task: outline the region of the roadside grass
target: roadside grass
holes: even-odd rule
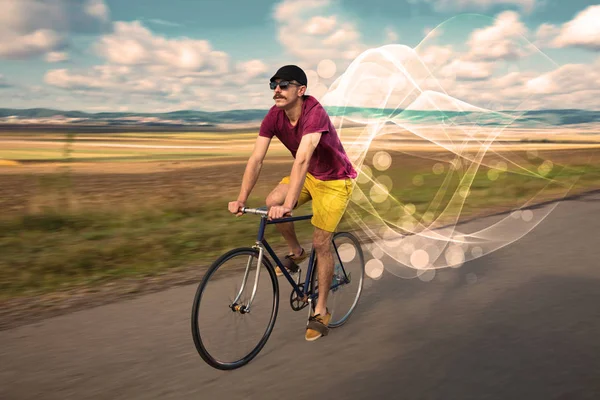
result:
[[[23,215],[17,218],[0,220],[0,298],[36,294],[81,285],[88,285],[123,277],[153,276],[168,270],[210,263],[225,250],[233,247],[253,245],[258,228],[259,218],[251,215],[237,218],[226,212],[226,200],[197,206],[182,202],[163,209],[157,209],[125,207],[101,211],[72,212],[55,208],[46,208],[33,215]],[[277,246],[283,241],[271,225],[267,231],[269,241]],[[310,237],[310,227],[309,222],[295,226],[300,237]],[[253,204],[260,204],[259,199],[252,199]]]
[[[137,200],[125,198],[104,207],[78,207],[78,200],[70,196],[68,175],[63,175],[63,180],[52,181],[45,186],[47,201],[37,199],[38,205],[18,215],[0,217],[0,299],[45,293],[80,286],[90,286],[119,278],[155,276],[169,271],[194,267],[205,268],[226,250],[240,246],[251,246],[255,240],[259,219],[251,214],[237,219],[227,212],[226,205],[230,198],[215,199],[198,204],[198,198],[191,195],[167,196],[163,189],[142,203]],[[461,186],[458,173],[433,173],[431,159],[418,164],[399,166],[374,174],[374,178],[385,183],[384,174],[393,184],[390,194],[396,201],[371,202],[381,217],[393,222],[403,218],[405,205],[414,204],[413,218],[426,224],[435,219],[445,210],[448,218],[459,213],[463,218],[500,209],[508,210],[521,206],[542,190],[544,194],[540,199],[551,199],[600,187],[600,165],[574,165],[570,167],[556,166],[541,179],[517,171],[481,167],[476,174],[462,208],[447,209],[450,199]],[[296,223],[296,231],[303,244],[310,246],[311,224],[307,221]],[[284,248],[283,241],[273,226],[268,226],[267,239],[280,249]],[[262,205],[267,192],[256,192],[247,204],[252,207]],[[372,184],[363,180],[356,188],[369,196]],[[309,203],[296,211],[295,215],[311,213]],[[355,229],[346,218],[340,225],[341,230]],[[527,168],[533,169],[540,161],[535,159]],[[439,202],[435,208],[431,205],[437,195]],[[362,210],[361,215],[367,219],[369,213]]]
[[[220,173],[210,177],[198,177],[198,189],[173,174],[173,179],[159,187],[150,186],[156,181],[135,182],[137,177],[121,182],[116,174],[96,190],[80,191],[73,190],[75,180],[66,166],[59,173],[36,173],[37,187],[29,198],[23,196],[24,190],[16,184],[4,186],[3,196],[21,203],[20,212],[0,214],[0,299],[42,294],[80,286],[91,286],[112,280],[160,275],[178,269],[205,268],[224,252],[237,246],[251,246],[254,242],[259,220],[256,216],[233,217],[226,210],[227,201],[231,200],[230,193],[223,193],[225,175]],[[438,153],[428,158],[425,149],[422,158],[398,153],[391,156],[394,161],[389,169],[380,171],[369,163],[374,178],[383,185],[392,183],[388,198],[380,202],[373,201],[372,183],[366,180],[358,184],[356,191],[363,192],[380,217],[406,228],[408,204],[415,207],[409,218],[427,225],[444,213],[449,221],[455,214],[465,218],[495,211],[519,208],[541,192],[538,201],[554,199],[600,187],[600,159],[580,161],[577,154],[568,152],[547,171],[536,176],[523,171],[538,171],[545,160],[539,157],[520,156],[522,170],[513,166],[499,167],[501,159],[487,161],[496,168],[482,166],[475,174],[463,205],[448,208],[453,195],[460,190],[465,171],[448,171],[449,161]],[[0,149],[0,159],[26,161],[89,162],[101,169],[112,163],[126,171],[128,163],[213,159],[218,160],[248,157],[256,132],[154,133],[127,134],[80,134],[67,136],[54,133],[19,135],[30,140],[49,139],[60,143],[54,147],[44,147],[34,142],[10,149]],[[168,148],[87,148],[76,139],[119,139],[118,143],[145,143],[146,138],[169,145],[181,139],[190,145],[214,142],[220,149],[174,151]],[[311,224],[307,221],[296,223],[296,230],[303,244],[310,246]],[[285,245],[273,225],[268,227],[267,239],[281,251]],[[256,191],[248,206],[262,206],[267,191]],[[274,146],[269,155],[290,154],[281,146]],[[348,218],[339,225],[341,230],[355,229]],[[294,214],[310,214],[310,202]],[[369,211],[354,207],[366,221],[369,217]],[[435,174],[435,163],[443,163],[445,170]],[[231,146],[234,142],[241,146],[238,150]]]

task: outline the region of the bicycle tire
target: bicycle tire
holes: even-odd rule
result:
[[[252,248],[236,248],[220,256],[207,271],[198,287],[196,292],[192,309],[192,334],[195,346],[199,354],[205,362],[216,369],[225,370],[232,370],[243,366],[255,358],[265,345],[274,327],[277,317],[279,302],[279,286],[275,271],[269,259],[263,254],[262,265],[268,272],[273,293],[273,297],[269,321],[263,335],[255,346],[246,354],[238,359],[234,360],[224,361],[210,353],[203,341],[203,334],[202,330],[199,326],[200,308],[203,296],[208,285],[212,278],[219,269],[229,261],[237,257],[255,257],[258,259],[259,251]],[[253,282],[249,282],[251,287],[255,284]],[[252,313],[252,309],[246,316]]]

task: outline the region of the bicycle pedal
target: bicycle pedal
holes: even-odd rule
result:
[[[297,273],[300,269],[300,268],[297,264],[293,263],[290,265],[284,265],[289,272],[292,273]]]

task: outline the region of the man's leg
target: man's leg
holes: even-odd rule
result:
[[[293,222],[288,222],[284,223],[280,223],[274,224],[277,230],[281,233],[289,247],[290,252],[297,256],[301,255],[302,249],[296,235]],[[289,189],[289,184],[282,184],[280,183],[268,196],[266,200],[266,204],[268,208],[275,206],[279,206],[283,205]]]
[[[327,303],[329,291],[333,279],[334,269],[334,260],[332,250],[332,238],[345,211],[352,189],[352,182],[349,178],[344,180],[323,181],[316,183],[313,195],[313,217],[311,221],[315,228],[313,243],[317,257],[317,266],[319,295],[314,314],[309,319],[306,332],[306,340],[313,341],[328,333],[328,325],[332,315],[327,313]]]
[[[331,246],[331,242],[333,234],[334,233],[323,230],[319,228],[315,228],[313,239],[313,244],[317,257],[317,265],[319,293],[318,299],[314,314],[319,314],[325,316],[327,312],[327,308],[326,307],[329,290],[321,290],[324,288],[330,288],[332,281],[334,269],[334,263]]]

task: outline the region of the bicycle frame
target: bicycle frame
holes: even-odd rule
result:
[[[302,298],[308,297],[309,280],[311,276],[314,265],[315,253],[311,250],[303,291],[295,280],[294,281],[291,275],[283,265],[281,261],[267,241],[264,237],[264,232],[267,225],[305,220],[312,218],[312,215],[306,215],[304,216],[283,218],[275,220],[268,220],[266,216],[262,216],[257,237],[256,245],[259,247],[259,255],[263,247],[266,249],[268,253],[279,267],[282,272],[296,293]]]
[[[311,219],[313,215],[307,215],[295,217],[289,217],[272,220],[268,220],[266,210],[244,208],[241,212],[261,215],[261,220],[258,232],[255,247],[259,249],[258,266],[260,266],[264,255],[264,249],[266,249],[268,254],[270,255],[282,272],[296,293],[302,301],[311,302],[317,298],[318,294],[309,293],[309,281],[312,276],[313,269],[315,264],[315,253],[313,248],[311,250],[304,284],[302,290],[298,282],[294,281],[291,275],[283,265],[281,261],[267,241],[264,236],[267,225],[305,220]],[[338,252],[337,246],[333,243],[335,252],[338,260],[340,260],[340,265],[344,275],[344,282],[336,284],[330,287],[330,290],[334,289],[341,285],[349,282],[349,280]],[[256,290],[258,284],[260,267],[257,269],[254,286],[250,301],[245,308],[245,312],[249,312]],[[242,286],[233,304],[236,304],[243,291],[246,284],[249,271],[249,266],[248,264],[243,280]]]

